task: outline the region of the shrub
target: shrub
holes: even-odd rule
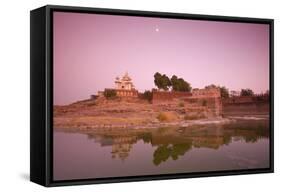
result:
[[[240,96],[253,96],[254,94],[254,92],[250,89],[241,89]]]
[[[178,118],[176,114],[172,112],[161,112],[157,115],[157,119],[162,122],[164,121],[169,122],[177,120]]]
[[[147,90],[143,93],[143,98],[149,101],[153,100],[152,99],[152,92]]]
[[[180,107],[184,107],[184,105],[185,107],[184,102],[179,102],[178,106]]]
[[[104,93],[104,95],[107,99],[111,99],[116,98],[117,94],[116,90],[112,89],[105,89],[103,95]]]
[[[157,119],[160,121],[166,121],[167,120],[167,116],[163,113],[162,112],[158,114]]]

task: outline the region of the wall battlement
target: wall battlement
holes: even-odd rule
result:
[[[256,94],[258,95],[250,96],[236,96],[228,98],[222,100],[223,104],[235,104],[252,103],[256,103],[269,102],[269,95],[267,94]]]
[[[204,89],[193,89],[192,92],[192,97],[195,98],[219,98],[221,97],[220,90],[219,88],[206,88]]]
[[[191,97],[192,95],[191,93],[187,92],[170,91],[153,91],[152,94],[152,103],[156,103],[166,101],[172,101],[173,99],[180,98]]]
[[[192,92],[188,92],[170,91],[153,91],[152,94],[152,103],[164,102],[179,98],[193,98],[197,99],[202,98],[221,98],[220,91],[218,88],[206,88],[204,89],[193,89]]]

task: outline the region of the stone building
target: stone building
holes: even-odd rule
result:
[[[134,89],[134,86],[132,80],[129,76],[127,72],[126,72],[124,76],[122,78],[116,77],[115,83],[116,87],[115,88],[117,89],[130,90]]]
[[[105,88],[105,90],[115,90],[118,97],[138,97],[138,91],[136,90],[131,78],[128,74],[127,71],[124,76],[122,78],[118,77],[116,77],[115,82],[115,88]],[[104,91],[98,91],[97,95],[91,95],[91,99],[95,99],[99,97],[104,97]]]
[[[136,90],[131,78],[130,77],[127,72],[126,72],[124,76],[122,78],[116,77],[115,84],[115,88],[117,95],[117,96],[122,97],[138,97],[138,91]]]

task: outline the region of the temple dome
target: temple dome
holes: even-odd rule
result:
[[[117,77],[115,82],[116,88],[117,89],[131,90],[134,89],[134,84],[133,86],[132,80],[129,75],[127,71],[121,79],[118,77]]]
[[[127,72],[126,72],[124,76],[122,78],[123,81],[131,81],[132,80],[129,76]]]

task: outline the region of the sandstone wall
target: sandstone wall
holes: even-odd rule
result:
[[[220,90],[219,88],[206,88],[204,89],[193,89],[192,92],[192,97],[197,98],[211,98],[209,97],[216,98],[221,97]]]
[[[171,109],[173,105],[175,109],[179,109],[183,107],[183,105],[186,113],[187,114],[192,114],[195,116],[199,116],[212,117],[221,116],[222,114],[222,105],[220,95],[217,90],[218,89],[204,89],[196,91],[196,93],[180,92],[167,92],[155,91],[153,92],[152,101],[153,104],[160,104],[168,106],[169,106]]]
[[[228,115],[268,115],[270,106],[269,101],[269,95],[257,95],[255,96],[231,97],[222,101],[222,114],[227,116]]]
[[[179,98],[190,97],[192,94],[188,92],[181,92],[173,91],[169,92],[159,91],[153,91],[152,94],[152,103],[158,103],[163,102],[170,101],[176,98]]]
[[[247,102],[243,103],[223,103],[222,108],[222,114],[226,116],[235,115],[269,115],[269,102]]]
[[[221,116],[222,114],[222,107],[221,98],[211,97],[206,98],[200,97],[202,98],[188,98],[184,99],[185,103],[187,104],[187,108],[190,110],[194,109],[195,108],[203,108],[203,109],[207,114],[205,115],[210,116]]]

